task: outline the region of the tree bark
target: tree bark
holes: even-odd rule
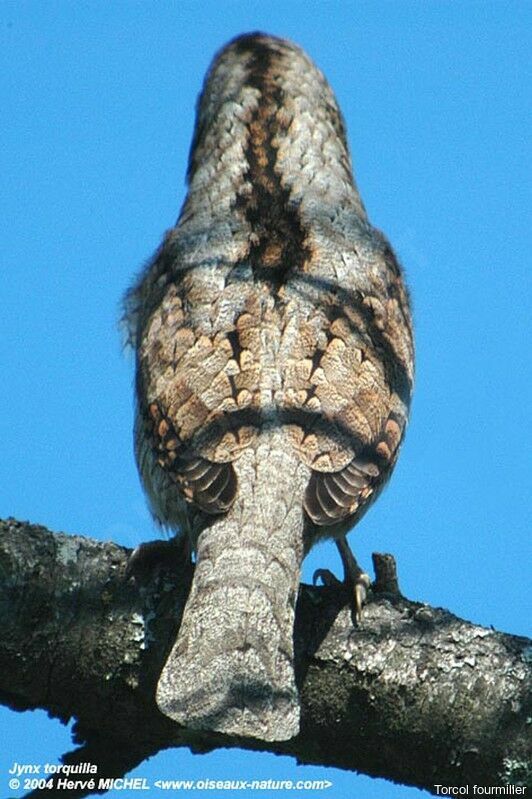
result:
[[[95,762],[99,777],[124,775],[145,758],[166,747],[187,746],[200,752],[227,745],[293,755],[298,761],[353,770],[437,792],[436,785],[525,786],[532,785],[532,746],[530,733],[532,641],[465,622],[445,610],[413,602],[392,591],[397,583],[389,557],[376,556],[377,583],[359,626],[354,627],[345,593],[340,587],[300,585],[294,637],[296,676],[302,703],[301,734],[289,741],[276,744],[184,729],[161,714],[153,701],[157,680],[178,629],[191,580],[191,566],[176,555],[155,563],[128,580],[126,570],[130,549],[78,536],[53,533],[42,527],[9,519],[0,523],[0,699],[14,710],[42,708],[64,721],[75,717],[75,740],[82,747],[64,757],[65,763]],[[88,795],[87,790],[58,791],[61,797]],[[54,795],[45,790],[32,792],[31,797]]]

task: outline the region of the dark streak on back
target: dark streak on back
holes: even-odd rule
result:
[[[249,137],[245,155],[248,167],[244,177],[249,190],[237,197],[236,208],[243,211],[251,229],[251,242],[248,257],[255,280],[266,281],[276,292],[285,281],[288,271],[301,270],[310,253],[305,243],[305,233],[295,204],[290,201],[290,191],[282,186],[279,173],[276,168],[277,150],[273,142],[282,125],[277,112],[283,106],[283,92],[276,82],[276,71],[280,70],[280,57],[261,41],[260,35],[241,37],[236,44],[238,51],[252,54],[249,70],[248,85],[258,89],[261,96],[249,124]]]

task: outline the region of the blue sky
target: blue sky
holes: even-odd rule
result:
[[[0,283],[1,452],[0,465],[0,513],[130,546],[157,535],[143,498],[132,455],[132,361],[122,354],[117,324],[120,297],[177,216],[184,194],[184,177],[197,93],[212,55],[230,37],[256,28],[295,40],[308,51],[330,80],[346,118],[356,178],[372,222],[386,232],[405,267],[414,303],[417,349],[417,382],[411,423],[396,473],[388,489],[350,537],[358,557],[369,569],[372,550],[396,554],[402,590],[411,598],[446,607],[462,617],[509,632],[530,635],[530,364],[530,176],[529,125],[532,6],[524,2],[299,2],[295,0],[248,2],[4,2],[0,4],[0,88],[2,101]],[[337,770],[298,766],[290,758],[222,750],[202,757],[174,749],[137,768],[136,775],[153,778],[331,779],[333,797],[411,798],[420,792]],[[8,795],[6,773],[12,762],[51,763],[71,747],[69,730],[40,712],[17,714],[0,709],[0,796]],[[306,580],[319,565],[338,569],[334,546],[325,543],[311,553],[304,567]]]

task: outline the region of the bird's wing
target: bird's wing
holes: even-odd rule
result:
[[[297,310],[297,331],[288,347],[285,387],[285,399],[290,420],[289,431],[292,444],[312,471],[304,502],[306,512],[316,525],[329,526],[349,518],[353,523],[375,498],[394,466],[407,421],[413,377],[413,347],[409,301],[398,264],[385,238],[374,230],[366,248],[358,243],[356,251],[351,243],[348,230],[339,247],[328,248],[327,259],[321,254],[319,236],[308,244],[310,256],[304,271],[291,276],[285,293]],[[365,241],[359,232],[357,242]]]
[[[160,501],[161,490],[149,486],[162,479],[174,484],[187,502],[192,502],[204,511],[213,514],[226,511],[234,501],[237,487],[233,462],[255,437],[260,390],[258,340],[261,334],[262,312],[256,286],[240,274],[241,254],[239,250],[216,257],[216,248],[209,240],[216,237],[215,229],[204,235],[204,249],[215,253],[203,259],[187,240],[184,244],[178,229],[168,234],[155,258],[126,299],[126,308],[131,334],[137,344],[137,459],[149,495]],[[185,254],[193,249],[192,264],[187,264]],[[155,507],[155,516],[168,517],[167,513],[158,513]]]

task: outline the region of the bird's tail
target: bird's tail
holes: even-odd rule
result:
[[[157,703],[163,714],[188,727],[265,740],[287,740],[299,732],[299,704],[293,669],[293,620],[303,554],[303,494],[309,475],[278,430],[261,434],[256,446],[245,451],[235,464],[238,480],[237,499],[227,515],[216,519],[199,536],[194,578],[178,637],[161,674],[157,689]]]

